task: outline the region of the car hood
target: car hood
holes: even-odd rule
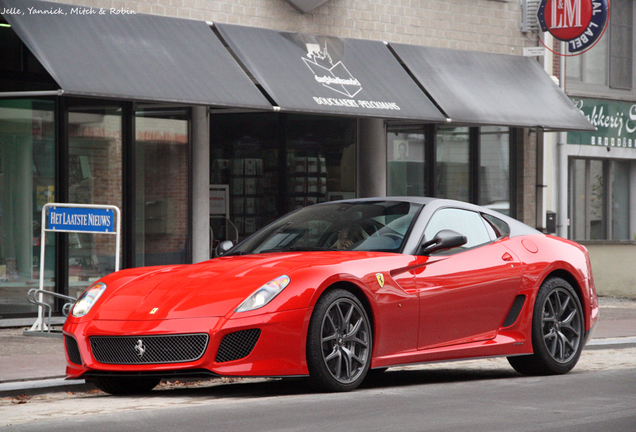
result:
[[[276,253],[223,257],[197,264],[160,267],[154,267],[143,273],[136,269],[135,277],[112,275],[104,279],[108,287],[94,310],[93,320],[153,320],[226,316],[259,287],[279,276],[286,275],[291,277],[292,283],[286,291],[293,288],[295,277],[307,279],[307,274],[317,275],[318,280],[325,280],[331,275],[341,273],[344,267],[351,268],[352,262],[370,260],[377,264],[380,258],[383,262],[389,254],[404,259],[405,255],[361,252],[319,252],[297,253]],[[304,284],[302,288],[310,288]]]

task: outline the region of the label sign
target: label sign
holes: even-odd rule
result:
[[[611,147],[636,148],[636,104],[626,102],[584,98],[572,98],[572,101],[575,105],[598,130],[595,132],[568,132],[568,143],[598,146]]]
[[[48,229],[55,231],[88,232],[86,233],[114,233],[116,220],[113,209],[88,208],[74,207],[52,207],[49,209],[48,224]]]
[[[549,31],[555,38],[567,42],[570,53],[580,53],[592,47],[602,35],[608,22],[609,8],[608,0],[542,0],[537,15],[542,32]]]

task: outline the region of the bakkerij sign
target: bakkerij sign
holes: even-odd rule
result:
[[[636,148],[636,104],[618,101],[583,98],[572,98],[572,101],[575,105],[598,130],[595,132],[568,132],[568,144],[577,144],[610,147]]]
[[[72,207],[50,207],[48,217],[48,229],[54,231],[60,231],[96,233],[113,233],[116,228],[116,218],[113,209]]]
[[[609,0],[541,0],[537,15],[542,31],[551,33],[557,39],[567,42],[569,53],[580,54],[591,48],[601,37],[607,25],[609,13]]]

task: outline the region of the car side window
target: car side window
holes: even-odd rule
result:
[[[483,220],[479,214],[475,212],[466,210],[450,208],[443,208],[434,213],[424,232],[425,241],[431,240],[440,231],[444,229],[449,229],[457,232],[467,237],[467,242],[462,248],[470,248],[491,242],[492,238]]]
[[[481,215],[490,223],[495,230],[498,238],[505,237],[510,235],[510,228],[507,223],[500,219],[488,214]]]

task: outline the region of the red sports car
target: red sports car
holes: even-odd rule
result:
[[[580,244],[543,234],[511,218],[485,208],[455,201],[429,198],[373,198],[324,203],[297,210],[267,226],[218,257],[203,263],[127,269],[107,276],[90,286],[75,304],[63,330],[68,361],[67,379],[82,378],[115,395],[150,391],[162,378],[220,376],[308,377],[315,388],[340,392],[357,388],[371,369],[383,370],[391,366],[454,359],[506,356],[513,368],[523,374],[564,374],[574,367],[598,317],[598,304],[587,251]]]

